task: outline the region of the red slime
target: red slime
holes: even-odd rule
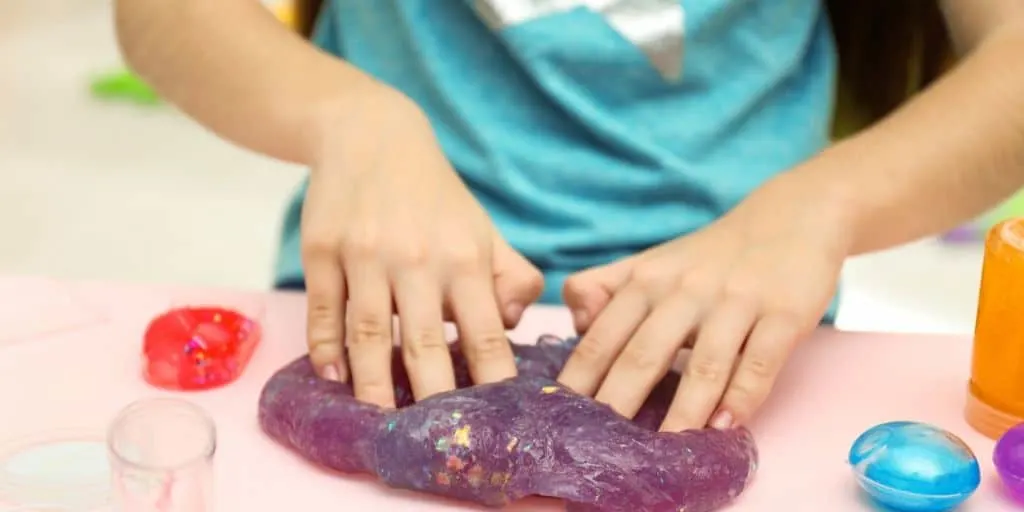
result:
[[[213,307],[185,307],[171,310],[153,319],[147,328],[144,337],[143,360],[143,374],[146,381],[157,387],[172,390],[201,390],[219,387],[234,381],[246,367],[261,338],[261,331],[258,323],[238,312],[229,309]]]

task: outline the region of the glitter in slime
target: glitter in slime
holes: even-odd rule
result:
[[[1020,424],[1008,430],[996,443],[993,453],[993,462],[999,476],[1008,494],[1020,503],[1024,504],[1024,424]]]
[[[1024,358],[1024,299],[1024,219],[1009,219],[991,228],[985,244],[985,251],[978,303],[970,378],[965,413],[966,419],[971,426],[994,441],[1010,428],[1024,422],[1024,368],[1020,363]]]
[[[873,500],[893,510],[909,512],[938,512],[952,510],[973,494],[980,484],[980,467],[974,454],[960,438],[942,429],[926,424],[904,421],[886,423],[870,428],[857,438],[850,449],[849,460],[858,483]]]
[[[153,319],[147,328],[144,337],[143,360],[143,375],[147,382],[160,388],[174,390],[201,390],[219,387],[234,381],[245,369],[261,338],[261,329],[257,322],[234,310],[214,307],[186,307],[171,310]]]
[[[497,507],[533,495],[564,499],[570,512],[622,511],[675,512],[711,512],[729,503],[745,489],[756,471],[757,451],[751,434],[743,428],[721,431],[708,429],[664,434],[656,431],[670,404],[679,376],[673,372],[661,382],[633,421],[584,396],[572,392],[553,381],[575,343],[546,335],[534,346],[513,345],[520,376],[498,383],[471,387],[466,362],[455,344],[451,347],[460,389],[413,403],[408,380],[397,349],[392,356],[399,409],[388,411],[355,400],[348,385],[317,378],[306,356],[282,368],[267,382],[259,401],[259,421],[267,435],[310,461],[342,472],[375,474],[386,485]]]

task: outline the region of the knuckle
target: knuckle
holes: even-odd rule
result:
[[[337,250],[337,245],[331,237],[314,235],[303,237],[301,245],[301,250],[302,256],[306,259],[318,259],[333,258]]]
[[[329,324],[335,319],[338,312],[329,305],[328,301],[322,300],[317,300],[321,297],[311,294],[307,308],[308,319],[311,324]]]
[[[484,266],[484,252],[481,247],[471,244],[453,244],[446,250],[446,257],[449,267],[454,271],[458,273],[469,274],[479,272]]]
[[[777,365],[774,360],[763,355],[753,354],[749,354],[742,367],[743,373],[756,382],[769,382],[774,379],[777,372]]]
[[[356,258],[372,258],[376,257],[380,249],[380,241],[377,236],[368,231],[363,231],[356,234],[346,237],[342,245],[344,253],[348,256]]]
[[[639,265],[634,268],[631,274],[630,279],[631,283],[646,291],[650,291],[663,289],[669,280],[667,274],[655,265],[649,264],[644,265]]]
[[[569,291],[578,291],[582,288],[583,282],[583,277],[578,274],[573,274],[568,277],[564,280],[563,285],[564,290]]]
[[[310,346],[333,342],[340,340],[342,335],[337,316],[337,312],[325,303],[318,303],[314,302],[309,305],[307,316],[307,328],[306,337]]]
[[[722,294],[725,299],[732,302],[745,304],[752,303],[756,301],[757,294],[751,286],[739,284],[729,284],[724,287]]]
[[[517,295],[531,302],[535,300],[543,293],[544,283],[542,275],[538,272],[531,272],[515,287],[518,291]]]
[[[351,328],[351,335],[347,337],[348,343],[352,346],[356,346],[381,343],[388,341],[388,326],[382,317],[370,314],[363,314],[353,320]]]
[[[706,358],[692,358],[686,368],[686,371],[689,376],[697,380],[707,382],[718,382],[723,380],[726,376],[726,371],[725,366],[717,361]]]
[[[657,357],[652,351],[640,349],[627,348],[622,353],[620,357],[628,366],[636,370],[646,372],[646,371],[659,370],[665,365],[665,361],[661,358]]]
[[[585,282],[582,276],[578,275],[572,275],[563,281],[563,294],[566,298],[567,301],[571,301],[583,295],[585,291]],[[542,277],[541,279],[540,274],[538,271],[539,282],[539,286],[543,286]]]
[[[591,337],[581,341],[573,351],[573,357],[585,365],[603,366],[605,362],[611,358],[609,351],[605,349],[609,344],[605,343],[600,339]]]
[[[510,350],[509,343],[503,332],[496,331],[485,333],[476,337],[470,341],[469,346],[470,351],[476,360],[489,360],[499,358],[503,356]]]
[[[411,359],[421,359],[424,355],[442,350],[448,350],[447,341],[440,335],[432,330],[414,330],[406,336],[402,345],[403,351],[405,356]]]
[[[400,265],[408,267],[421,267],[426,265],[430,259],[430,250],[428,244],[415,242],[407,244],[395,251],[396,255],[396,260]]]
[[[524,280],[525,284],[531,292],[541,292],[544,285],[544,281],[543,274],[538,269],[531,267]]]
[[[680,287],[696,295],[704,296],[720,294],[725,287],[722,278],[718,272],[699,269],[695,269],[677,277],[677,281]]]
[[[799,307],[792,306],[792,303],[786,304],[777,303],[767,304],[764,309],[773,326],[778,330],[784,333],[781,339],[777,339],[777,343],[783,343],[783,346],[790,346],[804,333],[812,330],[817,326],[818,318],[814,315],[809,315],[801,311]]]

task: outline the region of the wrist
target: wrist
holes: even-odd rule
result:
[[[857,176],[856,156],[841,155],[841,148],[833,146],[796,168],[792,172],[782,176],[782,180],[792,180],[807,190],[807,197],[812,206],[808,214],[816,216],[821,224],[832,230],[845,258],[853,254],[863,233],[868,205],[864,200],[864,192],[854,178]]]
[[[367,82],[355,88],[348,88],[344,93],[315,105],[310,124],[310,151],[307,161],[313,168],[330,154],[336,152],[340,144],[351,148],[366,144],[379,144],[382,137],[403,139],[403,132],[415,129],[431,129],[426,115],[415,102],[396,89],[368,77]]]
[[[755,226],[777,224],[773,229],[798,232],[823,242],[816,249],[829,251],[839,258],[846,258],[855,250],[862,228],[863,204],[854,184],[847,178],[851,175],[830,162],[834,156],[823,154],[774,178],[755,191],[737,210],[745,209],[749,211],[746,222]]]

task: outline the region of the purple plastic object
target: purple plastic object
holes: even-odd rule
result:
[[[943,241],[952,244],[960,244],[977,243],[983,241],[985,236],[985,231],[981,230],[969,225],[955,228],[944,234],[939,238]]]
[[[399,409],[388,411],[354,400],[350,386],[317,378],[307,357],[300,358],[277,372],[264,387],[259,406],[259,422],[269,436],[309,460],[340,471],[370,473],[391,487],[416,490],[495,507],[532,495],[564,499],[570,512],[638,512],[711,512],[727,504],[743,491],[756,471],[757,455],[753,438],[747,429],[689,431],[681,433],[655,432],[670,403],[680,376],[672,373],[661,382],[633,422],[604,406],[553,382],[575,344],[546,335],[534,346],[514,346],[520,376],[500,383],[471,387],[465,359],[453,344],[452,349],[460,389],[413,403],[398,350],[394,353],[393,365]]]
[[[1024,503],[1024,423],[1010,429],[1001,436],[995,446],[993,458],[996,469],[1009,494],[1019,502]]]

